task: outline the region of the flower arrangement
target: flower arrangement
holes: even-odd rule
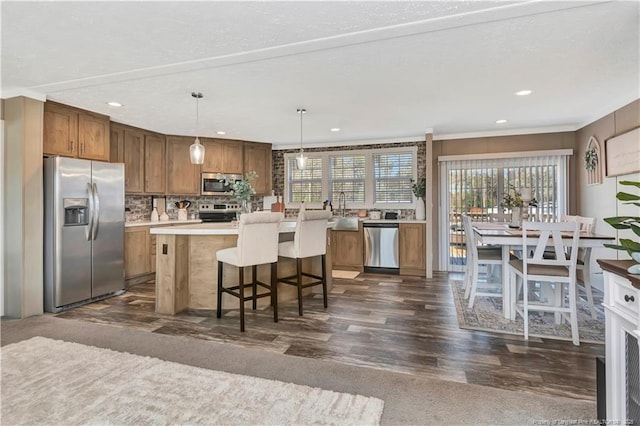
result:
[[[417,198],[422,198],[424,199],[426,192],[426,178],[422,177],[423,178],[418,178],[417,180],[411,179],[410,180],[413,193]]]
[[[598,162],[598,156],[596,150],[593,148],[589,148],[591,149],[587,149],[584,155],[584,165],[586,170],[589,171],[593,171],[596,169]]]
[[[235,199],[246,202],[250,200],[251,196],[255,194],[255,189],[251,186],[250,181],[254,179],[259,175],[254,171],[246,173],[245,178],[240,180],[230,180],[227,178],[225,178],[225,185],[228,185]]]
[[[515,207],[520,207],[520,208],[524,206],[524,201],[522,197],[522,193],[511,186],[511,189],[504,195],[503,200],[500,206],[507,209],[512,209]],[[534,196],[530,199],[527,205],[533,206],[537,206],[537,202]]]

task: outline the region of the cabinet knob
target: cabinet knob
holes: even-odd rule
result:
[[[633,295],[629,296],[631,295],[624,295],[624,298],[625,302],[634,302],[635,300],[634,296]]]

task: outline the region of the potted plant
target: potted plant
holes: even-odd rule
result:
[[[503,200],[500,205],[503,208],[511,210],[512,214],[512,219],[510,225],[512,227],[518,227],[521,225],[522,213],[522,209],[525,203],[522,197],[522,193],[516,189],[512,186],[510,186],[510,190],[504,195]],[[534,196],[526,203],[530,206],[537,206],[537,202]],[[528,191],[531,192],[530,188]]]
[[[417,220],[424,220],[426,217],[425,207],[424,203],[424,199],[426,192],[426,178],[422,177],[416,180],[410,179],[411,185],[414,196],[417,198],[416,205],[415,215]]]
[[[628,272],[634,274],[640,274],[640,242],[625,238],[619,238],[619,244],[604,244],[604,246],[613,249],[626,251],[633,259],[637,263],[629,268]],[[640,217],[636,216],[619,216],[606,218],[603,220],[617,230],[630,229],[636,236],[640,237]],[[616,198],[622,202],[640,207],[640,196],[635,194],[620,191],[616,194]],[[640,182],[628,181],[621,181],[619,185],[633,186],[640,189]]]
[[[241,213],[250,213],[249,203],[251,196],[255,194],[255,189],[251,186],[250,181],[256,178],[258,174],[254,171],[250,172],[246,173],[245,178],[240,180],[229,180],[225,179],[225,184],[229,186],[234,197],[237,200],[241,203]]]

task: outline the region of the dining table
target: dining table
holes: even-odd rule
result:
[[[475,237],[477,242],[483,245],[501,246],[502,259],[502,273],[501,277],[502,283],[503,314],[506,319],[514,319],[513,305],[516,296],[514,291],[515,283],[509,283],[509,268],[510,254],[512,250],[522,250],[523,245],[522,228],[511,228],[508,223],[498,222],[473,222],[472,224]],[[603,235],[581,231],[578,246],[580,248],[588,249],[602,247],[603,243],[610,242],[615,239],[613,236]],[[572,242],[572,237],[571,233],[563,233],[563,241],[565,246],[570,246]],[[529,243],[535,234],[527,233],[527,239]],[[589,274],[589,265],[585,265],[585,269],[584,274]]]

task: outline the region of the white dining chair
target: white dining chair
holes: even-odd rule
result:
[[[570,322],[573,345],[579,345],[579,338],[577,318],[576,283],[576,270],[580,230],[577,222],[558,222],[554,223],[532,222],[524,222],[522,226],[522,253],[527,254],[521,259],[516,259],[509,262],[512,284],[522,285],[522,301],[518,300],[519,291],[512,288],[512,294],[516,296],[513,308],[516,313],[523,317],[524,325],[524,339],[529,340],[529,311],[551,312],[559,314]],[[530,283],[550,286],[555,294],[555,303],[545,303],[546,301],[531,302],[530,297]],[[571,232],[570,250],[564,250],[562,232]],[[554,258],[545,258],[545,251],[546,247],[553,247]],[[566,284],[568,295],[568,304],[566,306],[564,288]],[[536,247],[529,251],[530,247]]]
[[[591,248],[578,248],[577,271],[577,284],[579,289],[581,287],[587,298],[592,319],[597,319],[597,312],[595,307],[591,283],[590,268],[590,262]],[[563,215],[560,221],[567,222],[578,222],[581,232],[594,233],[595,229],[595,218],[591,217],[585,217],[577,215]]]
[[[326,254],[328,220],[331,216],[331,212],[323,210],[316,211],[303,211],[299,213],[293,241],[282,242],[278,246],[278,255],[296,260],[296,274],[289,276],[278,278],[279,282],[291,285],[297,286],[299,315],[303,316],[302,289],[318,285],[322,285],[324,307],[328,308],[327,287]],[[307,271],[303,271],[302,259],[321,256],[321,275],[317,275]],[[311,281],[303,282],[303,277],[311,278]]]
[[[492,283],[489,269],[493,266],[502,264],[502,253],[500,247],[478,247],[473,228],[470,216],[463,214],[462,216],[466,242],[466,262],[464,284],[465,292],[464,297],[469,299],[468,306],[471,309],[477,296],[488,297],[502,297],[501,285],[501,281]],[[486,265],[488,269],[481,289],[478,288],[480,276],[479,270],[481,265]]]
[[[239,299],[240,321],[240,331],[245,332],[245,321],[244,308],[245,302],[251,300],[255,311],[258,298],[270,296],[274,317],[274,322],[278,322],[277,299],[277,270],[279,231],[279,227],[284,217],[283,213],[260,212],[241,214],[239,220],[237,246],[216,251],[218,266],[217,289],[217,318],[221,318],[222,306],[222,294],[227,293]],[[224,288],[223,283],[223,264],[228,264],[238,268],[238,285]],[[257,265],[271,264],[271,277],[269,284],[257,280]],[[252,289],[251,295],[245,297],[244,267],[252,266],[252,282],[246,285]],[[257,286],[268,289],[268,292],[257,294]]]

